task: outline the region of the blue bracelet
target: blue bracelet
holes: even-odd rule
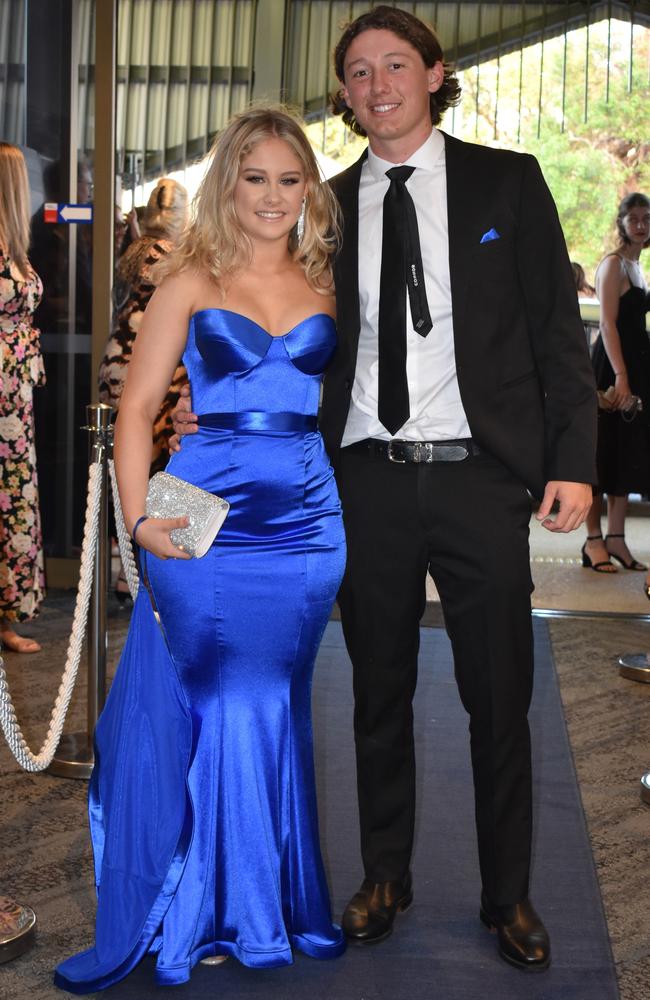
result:
[[[139,527],[144,521],[148,519],[148,515],[143,515],[138,518],[133,528],[131,537],[132,537],[133,542],[136,542],[136,534]]]

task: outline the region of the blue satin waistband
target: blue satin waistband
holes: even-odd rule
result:
[[[198,426],[227,430],[250,431],[280,431],[309,433],[317,430],[317,417],[293,412],[242,411],[242,412],[208,413],[198,415]]]

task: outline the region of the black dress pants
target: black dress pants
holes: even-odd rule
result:
[[[375,882],[400,878],[409,867],[413,843],[415,804],[415,771],[412,701],[416,686],[420,619],[424,611],[426,573],[430,571],[439,592],[447,630],[452,643],[456,678],[462,702],[468,713],[480,866],[483,886],[495,905],[514,903],[528,896],[532,822],[530,740],[527,717],[532,691],[533,661],[528,534],[531,505],[527,490],[500,462],[483,452],[460,461],[426,464],[395,464],[381,458],[342,449],[337,479],[342,500],[348,550],[347,567],[339,598],[345,640],[353,665],[355,704],[355,734],[362,855],[366,876]]]

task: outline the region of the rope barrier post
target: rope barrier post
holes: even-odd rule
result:
[[[34,942],[36,922],[36,917],[33,910],[16,902],[8,897],[0,895],[0,964],[6,963],[26,952]]]
[[[107,543],[106,535],[99,537],[99,525],[103,483],[106,494],[106,468],[110,476],[116,504],[116,519],[120,548],[131,593],[136,599],[139,583],[132,551],[121,513],[113,460],[108,456],[111,446],[110,414],[100,407],[89,413],[90,425],[87,429],[97,436],[92,440],[83,540],[80,555],[79,582],[65,666],[50,718],[47,735],[38,753],[34,753],[27,744],[17,718],[3,662],[0,657],[0,727],[10,749],[19,765],[28,772],[40,772],[50,767],[61,739],[61,734],[74,689],[86,636],[96,562],[100,559],[101,545]],[[99,633],[94,642],[99,661],[93,665],[91,648],[91,676],[89,686],[92,693],[87,732],[68,737],[59,765],[54,767],[53,772],[68,776],[87,777],[92,769],[91,735],[98,712],[104,700],[105,671],[101,664],[102,654],[105,662],[105,620],[102,624],[102,594],[106,590],[108,562],[106,553],[106,573],[97,573],[98,606],[94,628]]]
[[[650,654],[646,653],[629,653],[621,656],[618,661],[619,667],[619,675],[624,678],[643,683],[650,683]]]
[[[106,608],[109,565],[108,552],[108,462],[112,454],[112,408],[104,404],[91,404],[86,407],[88,424],[84,429],[89,431],[89,463],[100,468],[98,527],[95,545],[92,591],[89,614],[87,727],[86,731],[62,735],[55,757],[49,767],[49,772],[59,777],[89,778],[94,764],[94,756],[92,743],[94,728],[105,701],[106,693],[106,665],[107,643]]]
[[[640,792],[641,799],[645,804],[650,805],[650,772],[647,772],[642,775],[640,783],[641,787]]]
[[[106,699],[106,668],[108,635],[106,618],[109,575],[108,522],[108,459],[112,458],[113,426],[111,419],[113,411],[111,407],[104,404],[87,405],[88,426],[91,433],[89,462],[101,463],[101,488],[97,543],[89,621],[88,660],[88,732],[90,741]]]
[[[650,653],[629,653],[621,656],[618,661],[619,667],[619,675],[623,678],[643,683],[650,683]],[[640,797],[644,803],[650,805],[650,771],[642,775],[640,782]]]

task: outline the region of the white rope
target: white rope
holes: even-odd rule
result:
[[[120,555],[130,593],[135,602],[139,587],[139,576],[134,556],[130,537],[126,529],[121,507],[113,458],[109,460],[108,465],[114,504],[114,512]]]
[[[51,716],[47,737],[38,754],[34,754],[26,743],[17,719],[8,686],[3,662],[0,658],[0,724],[10,749],[21,767],[27,771],[34,772],[46,769],[51,763],[58,745],[77,676],[86,631],[98,534],[101,491],[102,463],[98,462],[90,465],[84,534],[80,564],[80,575],[71,635],[69,640],[66,663],[61,682]]]

